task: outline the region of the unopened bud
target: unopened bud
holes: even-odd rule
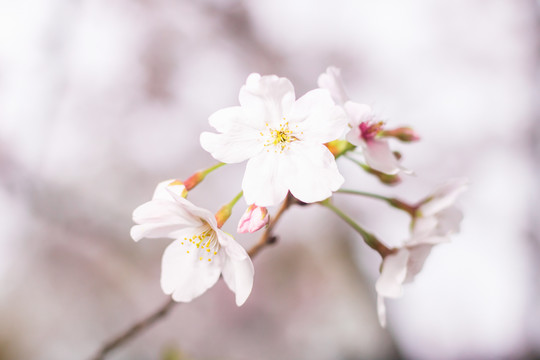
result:
[[[420,140],[419,136],[412,128],[408,127],[402,127],[391,130],[386,130],[382,131],[381,135],[384,137],[393,137],[403,142],[411,142]]]
[[[240,233],[244,233],[248,232],[251,233],[255,232],[259,230],[268,224],[269,218],[268,210],[264,207],[260,207],[253,204],[254,205],[250,205],[242,216],[238,224],[237,231]]]
[[[203,171],[199,171],[190,176],[186,181],[185,179],[184,185],[188,191],[192,189],[201,182],[203,181],[206,175]]]
[[[217,224],[218,228],[221,228],[231,215],[232,211],[232,207],[228,204],[223,206],[219,209],[219,210],[215,215],[216,221],[217,219]]]

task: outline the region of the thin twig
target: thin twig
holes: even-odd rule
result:
[[[109,352],[136,335],[140,332],[154,323],[158,320],[166,315],[173,307],[177,303],[171,298],[156,311],[139,321],[134,324],[128,329],[126,331],[107,342],[91,360],[100,360],[104,359]]]
[[[149,315],[134,324],[124,332],[107,341],[91,360],[103,360],[107,354],[111,351],[137,335],[142,331],[149,327],[157,321],[167,315],[174,305],[179,304],[171,298],[164,304],[155,311]],[[274,242],[275,238],[272,234],[272,230],[279,220],[282,215],[293,202],[291,200],[289,195],[284,201],[281,207],[273,217],[260,239],[248,252],[249,256],[253,257],[258,254],[261,249]]]

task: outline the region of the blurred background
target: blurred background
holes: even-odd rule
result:
[[[250,72],[287,76],[296,86],[297,97],[316,86],[316,77],[330,65],[340,67],[351,99],[372,105],[391,127],[410,125],[423,137],[419,144],[393,144],[403,155],[403,164],[416,172],[395,188],[386,187],[343,158],[338,163],[349,188],[374,191],[416,202],[450,177],[468,177],[472,186],[459,200],[465,215],[461,233],[449,244],[436,247],[415,283],[407,286],[403,299],[388,301],[388,329],[377,325],[374,284],[381,259],[333,214],[315,206],[291,209],[277,226],[278,245],[265,249],[255,260],[255,287],[245,306],[236,308],[233,295],[222,282],[192,303],[178,305],[167,317],[110,355],[109,359],[311,359],[540,359],[540,211],[539,2],[534,0],[356,1],[350,0],[296,1],[274,0],[245,1],[117,0],[0,0],[0,359],[87,359],[107,340],[167,301],[159,286],[161,255],[169,240],[146,240],[136,244],[129,237],[132,209],[149,199],[157,182],[172,178],[182,179],[216,162],[199,146],[199,133],[210,129],[206,118],[217,109],[237,104],[238,91]],[[335,203],[390,245],[398,246],[407,236],[408,217],[376,201],[337,195]],[[245,164],[222,167],[191,193],[190,200],[215,211],[238,192]],[[244,208],[241,202],[226,228],[232,232]],[[237,238],[247,249],[258,237],[239,234]]]

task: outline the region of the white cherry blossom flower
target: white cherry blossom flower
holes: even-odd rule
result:
[[[372,168],[384,173],[394,175],[401,171],[411,172],[400,165],[400,163],[393,153],[389,145],[387,140],[381,137],[383,130],[384,123],[377,120],[376,116],[370,106],[350,101],[345,91],[339,69],[334,67],[329,67],[326,72],[320,75],[318,81],[319,87],[329,90],[334,100],[343,107],[349,119],[350,130],[347,135],[347,140],[354,145],[360,147],[364,156],[366,163]]]
[[[262,76],[252,73],[247,79],[239,94],[240,105],[220,110],[210,116],[209,122],[219,133],[204,132],[200,138],[202,147],[218,160],[227,163],[237,163],[248,160],[242,186],[246,203],[265,207],[274,205],[283,200],[289,191],[298,199],[307,203],[323,200],[328,197],[342,185],[344,179],[339,172],[333,154],[322,144],[339,138],[346,129],[347,120],[342,110],[334,104],[328,91],[321,89],[311,90],[296,101],[293,85],[288,79],[275,76]]]
[[[400,298],[403,293],[403,284],[410,283],[422,269],[426,260],[432,249],[436,245],[450,241],[450,235],[459,231],[459,226],[463,217],[461,212],[454,204],[459,194],[467,189],[467,179],[454,179],[435,190],[432,195],[421,202],[415,214],[411,231],[411,238],[401,247],[391,254],[386,256],[383,261],[381,274],[376,284],[376,290],[378,294],[378,314],[381,325],[386,326],[386,313],[384,298]]]
[[[434,239],[424,239],[424,242],[409,243],[400,248],[395,252],[385,257],[383,261],[381,273],[376,283],[376,289],[378,296],[377,304],[379,321],[383,328],[386,324],[386,308],[384,302],[384,298],[400,298],[403,294],[403,284],[412,282],[417,274],[422,270],[425,261],[434,246],[438,243],[429,241],[438,241],[435,237]]]
[[[428,197],[420,203],[414,215],[412,227],[412,233],[413,239],[420,239],[430,237],[440,237],[448,239],[448,236],[459,231],[459,226],[463,216],[461,211],[455,205],[455,201],[460,194],[467,189],[468,183],[467,179],[453,179],[438,188]]]
[[[136,208],[133,213],[133,219],[138,225],[132,226],[131,235],[136,242],[144,237],[151,238],[158,238],[165,237],[175,239],[165,250],[162,260],[161,287],[166,294],[172,294],[173,300],[181,302],[188,302],[199,296],[216,283],[221,273],[227,285],[236,295],[236,303],[239,307],[245,302],[252,289],[254,271],[252,262],[244,248],[240,245],[229,235],[218,228],[214,214],[207,210],[196,206],[183,197],[184,187],[170,180],[158,184],[152,200]]]

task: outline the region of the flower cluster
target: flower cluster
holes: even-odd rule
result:
[[[167,237],[173,240],[163,254],[161,281],[162,290],[176,301],[188,302],[201,295],[222,277],[229,288],[235,293],[238,307],[245,302],[252,290],[254,269],[248,252],[229,234],[222,230],[238,200],[243,197],[247,208],[236,228],[238,233],[255,232],[264,229],[263,240],[250,254],[272,240],[272,225],[290,205],[320,204],[333,211],[355,229],[367,244],[382,256],[381,274],[376,284],[380,323],[385,324],[384,298],[394,298],[402,295],[402,285],[414,279],[434,245],[448,241],[448,236],[458,230],[462,215],[453,205],[458,194],[465,189],[466,183],[462,180],[450,182],[416,205],[411,205],[397,199],[355,190],[342,189],[344,179],[335,161],[342,156],[356,163],[369,174],[374,175],[385,184],[396,184],[400,179],[398,174],[412,172],[401,164],[401,156],[391,149],[391,139],[408,143],[419,140],[418,135],[409,127],[388,128],[370,106],[350,100],[345,92],[339,69],[331,67],[317,79],[319,87],[297,98],[292,83],[287,79],[272,75],[250,74],[239,92],[239,105],[216,111],[208,119],[215,132],[203,132],[200,137],[201,146],[221,163],[205,170],[199,171],[184,181],[168,180],[158,184],[152,200],[136,208],[132,217],[136,225],[131,230],[132,239]],[[400,248],[390,248],[334,206],[331,200],[335,192],[354,194],[378,198],[411,215],[411,235]],[[226,164],[245,162],[246,164],[240,192],[231,202],[221,207],[215,214],[188,201],[188,194],[211,172]],[[268,209],[281,203],[281,207],[272,220]],[[354,154],[362,155],[364,163],[355,159]]]

